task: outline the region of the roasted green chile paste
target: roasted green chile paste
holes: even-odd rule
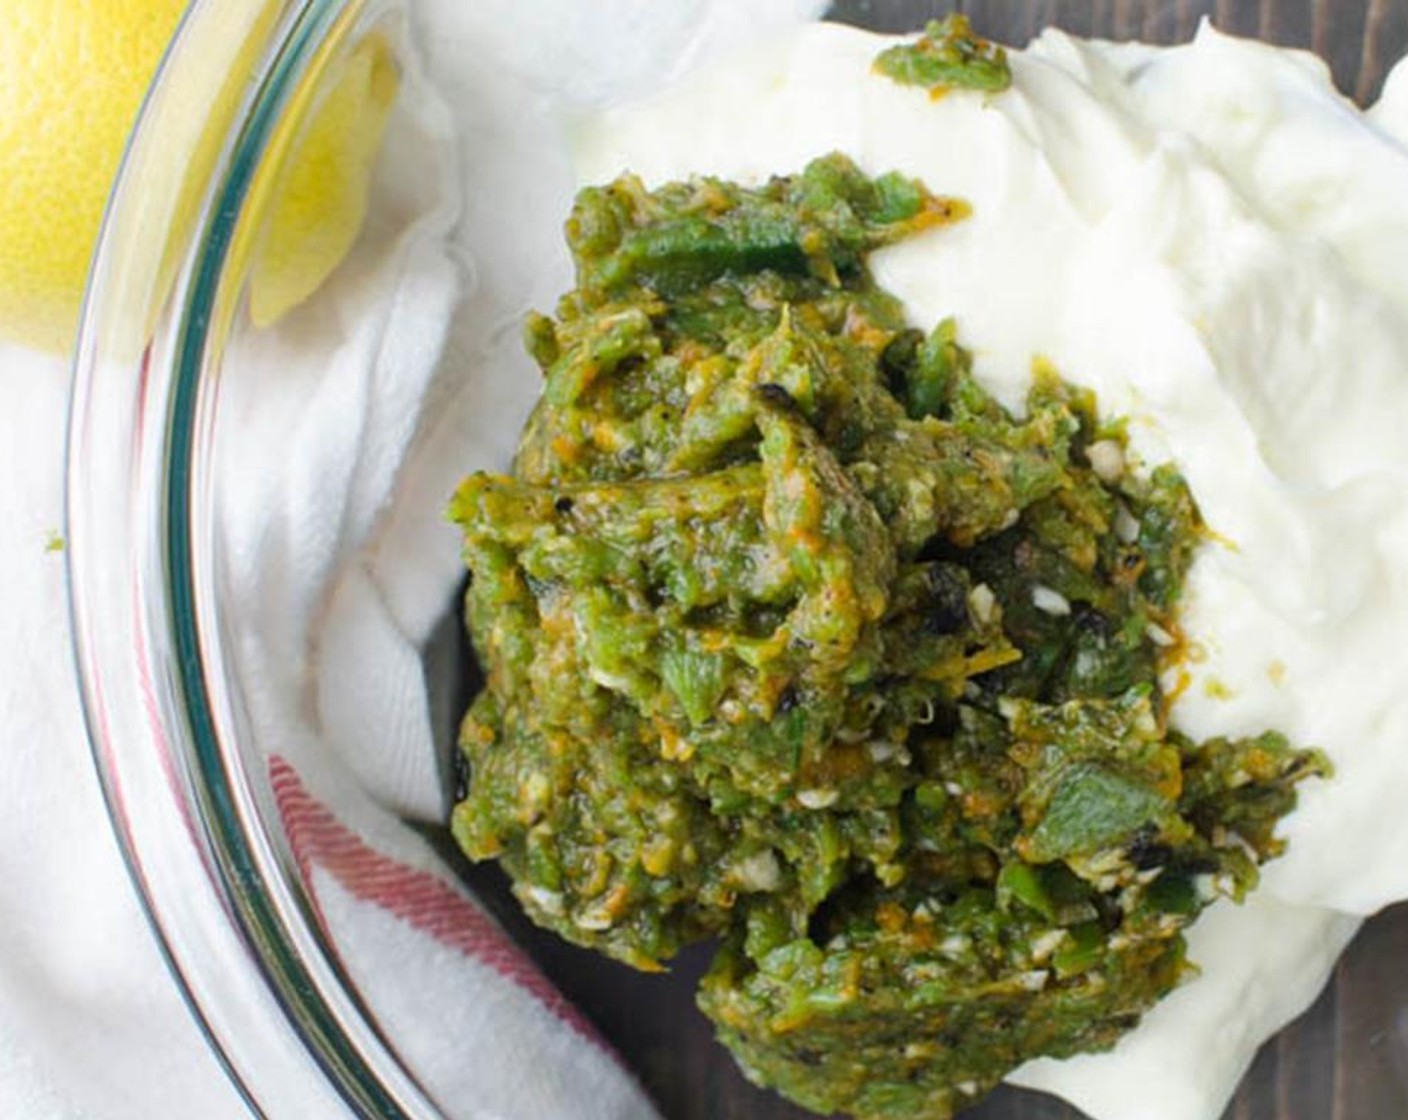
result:
[[[468,791],[453,813],[453,833],[472,859],[500,859],[536,922],[639,968],[656,969],[691,942],[721,940],[699,1002],[750,1076],[816,1110],[876,1118],[939,1118],[975,1100],[1025,1058],[1107,1048],[1187,972],[1182,933],[1214,896],[1242,897],[1279,846],[1273,826],[1295,804],[1294,783],[1325,764],[1274,735],[1197,744],[1170,729],[1160,679],[1178,658],[1178,592],[1201,533],[1191,494],[1172,469],[1136,470],[1119,423],[1101,419],[1092,400],[1038,361],[1024,415],[1010,415],[978,384],[952,322],[919,332],[867,271],[866,254],[907,237],[939,237],[967,208],[896,174],[870,179],[839,154],[754,190],[707,178],[648,190],[632,176],[581,192],[566,228],[578,280],[553,317],[533,316],[526,339],[546,381],[510,475],[474,474],[452,502],[471,574],[467,622],[487,680],[462,728]]]
[[[877,57],[874,67],[878,72],[901,84],[922,86],[937,97],[955,88],[997,93],[1011,86],[1011,73],[1003,47],[974,35],[968,16],[955,12],[942,20],[928,22],[923,34],[911,41],[888,48]]]

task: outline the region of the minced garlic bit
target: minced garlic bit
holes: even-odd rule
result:
[[[1034,606],[1045,613],[1055,616],[1063,617],[1071,614],[1072,608],[1068,599],[1057,591],[1043,585],[1036,585],[1032,588],[1031,597]]]
[[[820,810],[828,808],[835,804],[839,799],[839,791],[835,789],[809,789],[798,792],[797,801],[805,808],[813,810]]]
[[[979,583],[970,590],[968,598],[970,608],[976,620],[981,624],[986,625],[993,621],[996,604],[996,596],[986,583]]]
[[[775,853],[772,849],[765,849],[749,856],[734,865],[733,874],[741,889],[756,892],[767,892],[776,890],[782,883],[782,871]]]
[[[1113,482],[1119,479],[1125,470],[1126,464],[1124,451],[1120,444],[1113,440],[1102,440],[1091,443],[1086,449],[1087,459],[1093,471],[1102,481]]]
[[[1146,635],[1157,645],[1167,648],[1177,644],[1176,638],[1165,629],[1154,622],[1149,622],[1146,627]]]

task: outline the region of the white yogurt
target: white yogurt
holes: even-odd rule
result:
[[[1267,868],[1257,905],[1220,906],[1194,929],[1190,944],[1205,973],[1164,1003],[1114,1055],[1026,1067],[1020,1077],[1114,1120],[1214,1120],[1260,1041],[1310,1002],[1355,926],[1355,918],[1408,895],[1408,69],[1397,69],[1379,106],[1365,115],[1338,95],[1318,59],[1201,29],[1192,45],[1167,49],[1085,42],[1051,31],[1011,58],[1015,86],[997,97],[958,92],[939,99],[872,74],[871,61],[888,39],[821,24],[649,104],[595,119],[579,130],[580,177],[599,182],[630,168],[653,184],[699,172],[754,182],[840,149],[872,175],[898,169],[973,205],[971,220],[914,238],[872,257],[873,272],[923,330],[953,314],[983,382],[1012,408],[1021,407],[1035,354],[1051,359],[1065,378],[1097,390],[1103,412],[1130,416],[1133,444],[1146,463],[1176,462],[1218,539],[1202,548],[1188,579],[1182,623],[1200,653],[1172,718],[1195,738],[1277,730],[1332,757],[1335,779],[1308,785],[1284,830],[1291,850]]]

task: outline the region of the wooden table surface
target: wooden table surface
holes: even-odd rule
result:
[[[1265,1046],[1227,1114],[1226,1120],[1408,1120],[1408,908],[1405,904],[1370,921],[1338,967],[1333,982],[1312,1010]],[[839,0],[832,17],[884,31],[910,30],[956,7],[971,14],[980,33],[1017,44],[1051,23],[1079,34],[1173,42],[1188,38],[1204,15],[1224,30],[1312,48],[1329,60],[1340,88],[1364,102],[1375,97],[1391,64],[1408,49],[1408,0],[1076,0],[973,0],[955,5],[937,0]],[[809,1115],[748,1084],[713,1039],[711,1027],[693,1005],[693,989],[708,960],[708,948],[688,953],[668,976],[646,976],[571,946],[528,925],[495,867],[474,867],[464,873],[555,982],[594,1020],[640,1077],[668,1120],[805,1120]],[[975,1120],[1076,1120],[1081,1114],[1049,1098],[1004,1088],[965,1116]]]
[[[1390,67],[1408,48],[1408,0],[957,0],[836,0],[831,17],[882,31],[901,32],[921,27],[923,21],[956,10],[969,13],[981,34],[1018,44],[1052,24],[1079,35],[1169,43],[1187,40],[1205,16],[1226,32],[1259,37],[1278,44],[1312,49],[1329,61],[1340,89],[1364,103],[1375,97]]]

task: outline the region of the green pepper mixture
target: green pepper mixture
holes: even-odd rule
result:
[[[886,49],[876,58],[875,69],[898,83],[923,86],[938,96],[951,89],[966,89],[1000,93],[1011,85],[1011,74],[1003,47],[974,35],[968,16],[953,12],[942,20],[928,22],[924,33],[915,40]]]
[[[1159,675],[1178,654],[1178,591],[1201,535],[1196,507],[1175,471],[1134,469],[1120,423],[1100,419],[1093,400],[1037,361],[1025,416],[1011,416],[976,382],[952,321],[920,333],[866,271],[870,251],[963,219],[967,207],[895,174],[872,179],[838,154],[755,190],[708,178],[647,190],[633,176],[581,192],[566,228],[578,279],[553,318],[533,316],[525,333],[546,381],[509,476],[474,474],[452,502],[471,575],[467,621],[487,679],[462,728],[468,791],[453,813],[454,836],[472,859],[500,859],[531,917],[566,937],[641,968],[658,969],[688,943],[721,939],[698,1000],[749,1076],[820,1112],[845,1111],[863,1118],[942,1118],[977,1099],[1024,1059],[1108,1048],[1187,973],[1182,932],[1214,897],[1248,892],[1304,777],[1327,765],[1275,735],[1198,744],[1170,729]]]

